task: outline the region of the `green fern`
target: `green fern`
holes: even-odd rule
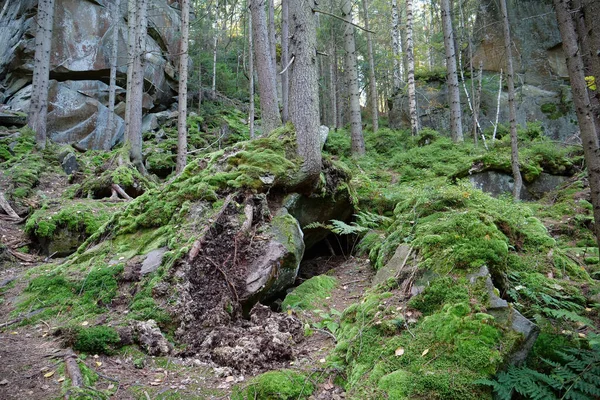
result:
[[[510,366],[507,371],[499,373],[495,380],[480,380],[475,383],[491,387],[495,393],[497,400],[511,400],[515,391],[526,399],[537,400],[592,400],[600,398],[600,348],[595,347],[591,350],[569,349],[555,352],[560,362],[546,360],[542,360],[551,367],[551,371],[547,374],[524,367]]]

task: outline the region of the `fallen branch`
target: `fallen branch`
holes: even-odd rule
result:
[[[15,212],[6,199],[2,191],[0,191],[0,205],[6,214],[12,219],[17,220],[15,221],[20,221],[21,219],[17,213]]]
[[[121,197],[129,201],[133,200],[133,198],[126,193],[118,184],[114,184],[114,182],[111,186],[111,189],[118,193]]]
[[[253,221],[253,217],[254,209],[251,203],[247,203],[244,209],[244,213],[246,218],[238,234],[238,235],[242,235],[249,231],[252,225]]]
[[[79,388],[83,386],[84,384],[83,378],[77,362],[77,356],[70,347],[66,352],[64,358],[65,366],[65,370],[67,374],[71,380],[71,386]],[[65,400],[69,399],[68,393],[65,393]]]
[[[21,253],[10,248],[7,249],[7,250],[9,254],[10,254],[14,257],[26,263],[33,263],[36,261],[36,257],[28,254]]]
[[[314,12],[322,14],[327,15],[345,22],[359,29],[369,33],[376,34],[376,32],[367,29],[361,26],[343,18],[337,15],[318,9],[313,9],[313,13]]]
[[[208,232],[212,227],[220,218],[223,214],[231,202],[235,194],[230,194],[226,199],[223,205],[219,211],[215,216],[212,222],[206,225],[200,234],[198,239],[193,244],[188,257],[189,262],[192,262],[197,256],[200,251],[202,246],[206,240],[206,236]]]
[[[294,62],[295,58],[295,56],[292,56],[289,62],[283,70],[279,73],[280,75],[285,73],[292,64]]]

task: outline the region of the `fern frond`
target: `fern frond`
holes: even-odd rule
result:
[[[331,220],[332,226],[331,231],[336,234],[341,235],[360,234],[369,231],[369,228],[360,226],[354,223],[351,225],[345,223],[345,222],[337,220]]]

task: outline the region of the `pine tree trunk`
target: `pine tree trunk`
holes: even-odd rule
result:
[[[289,59],[289,17],[288,19],[289,11],[289,0],[282,0],[282,6],[281,17],[282,21],[281,32],[281,65],[283,69],[288,65]],[[286,69],[282,74],[281,78],[282,86],[282,119],[285,124],[289,119],[289,73]]]
[[[586,75],[575,28],[572,18],[572,10],[569,5],[570,0],[554,0],[558,23],[562,39],[562,44],[566,55],[573,99],[578,120],[588,174],[595,223],[594,228],[598,245],[600,248],[600,152],[598,134],[592,119],[594,118],[585,79]]]
[[[511,164],[514,181],[513,194],[514,199],[519,200],[522,186],[522,179],[519,167],[518,152],[518,138],[517,133],[516,110],[515,97],[514,74],[512,51],[512,44],[508,14],[506,4],[506,0],[500,0],[500,6],[503,17],[503,26],[505,45],[505,51],[507,59],[507,75],[509,112],[511,143]]]
[[[252,31],[254,43],[254,52],[258,77],[261,110],[263,133],[267,134],[282,124],[281,118],[279,112],[278,105],[275,67],[272,62],[270,43],[268,35],[267,21],[265,7],[265,0],[250,0],[250,8],[252,15]]]
[[[331,119],[328,125],[333,129],[337,129],[337,117],[338,113],[337,102],[337,74],[335,58],[336,58],[335,51],[335,45],[333,41],[333,30],[332,32],[332,37],[329,43],[329,78],[330,82],[329,89],[329,99],[331,111]]]
[[[145,57],[147,21],[147,0],[138,0],[135,5],[135,17],[133,21],[129,21],[134,25],[130,29],[130,34],[133,29],[134,40],[133,53],[131,90],[130,95],[128,100],[130,108],[128,130],[126,134],[130,147],[130,158],[133,165],[141,172],[145,173],[142,156],[142,124],[143,108],[144,74],[143,62]]]
[[[450,116],[451,134],[454,142],[463,142],[462,121],[462,115],[460,99],[460,91],[459,87],[454,35],[450,10],[450,0],[441,0],[441,11],[444,39],[444,44],[446,55],[447,79],[449,103],[450,103]]]
[[[367,44],[369,68],[369,82],[371,106],[372,128],[374,133],[378,131],[378,102],[377,85],[375,73],[374,54],[373,47],[372,34],[368,32],[366,33],[367,39]],[[363,9],[365,29],[369,30],[369,17],[367,0],[362,0],[362,5]]]
[[[28,119],[28,125],[36,134],[36,146],[39,151],[45,149],[47,137],[47,122],[49,79],[52,35],[54,18],[54,0],[40,0],[38,4],[37,22],[37,26],[35,42],[35,50],[31,100]]]
[[[178,147],[176,169],[177,174],[181,174],[187,163],[187,107],[188,89],[187,85],[188,75],[188,69],[189,25],[189,6],[190,8],[189,0],[181,0],[181,35],[179,65],[179,87],[178,110]]]
[[[406,29],[407,49],[406,49],[408,69],[407,68],[408,78],[409,112],[410,112],[411,126],[411,131],[413,136],[417,135],[419,131],[419,120],[417,108],[415,74],[415,65],[413,41],[413,0],[406,0],[406,17],[407,25]]]
[[[125,126],[125,137],[126,141],[129,141],[128,135],[130,130],[129,126],[131,118],[131,110],[132,100],[131,102],[132,90],[134,57],[135,37],[136,36],[135,31],[136,15],[135,0],[127,0],[127,33],[128,31],[127,40],[127,72],[126,95]]]
[[[115,118],[116,85],[116,77],[118,65],[118,49],[119,29],[121,17],[120,12],[120,0],[115,0],[113,7],[112,13],[113,27],[112,44],[111,65],[109,83],[109,111],[107,125],[107,130],[112,136],[116,133]]]
[[[272,60],[272,63],[276,72],[277,69],[276,56],[276,41],[275,28],[274,5],[274,0],[268,0],[268,29],[270,48],[270,52]]]
[[[402,76],[404,75],[403,68],[403,64],[401,60],[402,54],[400,31],[399,25],[400,24],[397,0],[392,0],[392,24],[391,28],[393,61],[393,71],[394,93],[401,89],[402,83]]]
[[[249,32],[248,37],[249,53],[248,51],[249,77],[249,133],[251,138],[255,138],[255,127],[254,123],[255,117],[255,105],[254,98],[255,94],[254,73],[254,51],[252,29],[252,14],[248,12],[248,30]]]
[[[344,33],[345,63],[345,70],[348,87],[349,95],[351,135],[351,151],[354,156],[362,156],[365,152],[365,147],[362,129],[362,123],[360,103],[360,97],[358,77],[357,60],[354,32],[354,27],[350,23],[346,23]],[[342,7],[342,16],[347,21],[352,21],[352,0],[344,0]]]
[[[321,169],[322,159],[319,132],[319,91],[318,84],[316,52],[317,45],[315,16],[313,10],[316,6],[314,0],[306,0],[304,1],[291,1],[289,5],[290,20],[294,22],[291,27],[290,53],[296,58],[290,68],[290,118],[296,129],[299,156],[303,158],[303,164],[301,170],[303,181],[312,188],[318,182]]]

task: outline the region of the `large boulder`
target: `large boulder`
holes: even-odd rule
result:
[[[55,109],[54,114],[51,109],[48,118],[48,132],[51,139],[61,142],[76,143],[85,148],[102,149],[109,148],[120,140],[120,134],[107,138],[102,137],[105,131],[108,113],[107,104],[107,87],[102,82],[107,80],[109,76],[113,31],[119,29],[118,52],[119,56],[117,81],[120,86],[125,86],[127,69],[127,43],[126,2],[121,2],[121,17],[116,22],[110,13],[114,0],[56,0],[52,45],[50,76],[55,81],[50,87],[50,103]],[[0,103],[9,104],[13,111],[26,111],[29,103],[35,46],[35,34],[36,0],[15,0],[8,3],[0,21]],[[151,0],[149,6],[152,11],[149,16],[145,73],[146,88],[143,106],[147,111],[158,105],[171,101],[176,91],[175,70],[171,62],[176,50],[179,27],[179,12],[170,6],[167,0]],[[123,121],[117,120],[118,130]]]

